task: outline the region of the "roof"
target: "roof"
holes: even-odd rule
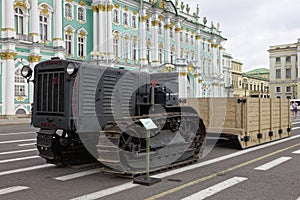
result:
[[[259,68],[246,72],[245,73],[245,74],[252,75],[266,74],[270,72],[270,70],[266,68]]]

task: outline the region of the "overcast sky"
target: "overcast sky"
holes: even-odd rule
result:
[[[281,44],[296,43],[298,38],[300,38],[300,0],[197,0],[185,0],[192,8],[191,13],[195,12],[196,5],[199,4],[201,21],[205,15],[208,21],[206,25],[210,25],[210,21],[214,21],[215,26],[219,21],[222,34],[222,36],[226,38],[225,47],[227,52],[231,54],[236,59],[242,61],[244,71],[248,71],[255,68],[260,68],[262,67],[269,68],[269,55],[267,51],[269,46]]]

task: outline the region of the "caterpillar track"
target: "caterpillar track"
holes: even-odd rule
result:
[[[151,131],[150,142],[150,171],[154,172],[184,165],[197,161],[201,155],[206,135],[205,127],[202,120],[194,113],[168,113],[161,115],[152,115],[130,118],[125,118],[120,120],[116,120],[112,122],[108,122],[104,129],[100,133],[97,149],[99,155],[98,160],[99,161],[106,166],[105,171],[110,173],[128,176],[134,176],[145,173],[146,165],[146,138],[145,140],[146,131],[139,120],[142,118],[151,118],[158,128]]]

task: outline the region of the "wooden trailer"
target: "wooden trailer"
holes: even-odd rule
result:
[[[228,138],[239,144],[242,149],[287,137],[291,136],[290,107],[290,102],[286,99],[275,99],[253,98],[190,98],[186,99],[182,99],[183,105],[191,106],[196,109],[203,120],[207,130],[208,136],[217,135],[224,138]]]

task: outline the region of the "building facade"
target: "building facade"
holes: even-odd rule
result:
[[[223,67],[224,80],[225,92],[225,97],[233,97],[233,91],[232,76],[231,62],[233,58],[229,53],[224,52],[223,55],[222,63]]]
[[[300,69],[299,71],[300,63],[300,38],[296,43],[271,46],[268,51],[269,52],[270,74],[270,94],[272,98],[281,98],[296,99],[300,98],[300,89],[299,85]]]
[[[1,29],[0,38],[0,115],[29,114],[33,95],[33,88],[32,83],[28,83],[20,76],[22,65],[29,65],[33,68],[37,63],[49,59],[54,56],[66,59],[71,59],[109,64],[113,67],[123,67],[130,70],[141,70],[151,72],[177,71],[179,75],[179,97],[212,97],[225,96],[225,87],[222,60],[224,51],[222,44],[225,40],[221,35],[220,26],[212,22],[208,23],[206,17],[200,17],[199,6],[192,13],[190,5],[181,2],[160,0],[156,1],[118,0],[55,0],[7,0],[0,2],[0,25]],[[166,69],[165,63],[175,64],[178,59],[183,59],[189,64],[184,67],[173,67]]]

